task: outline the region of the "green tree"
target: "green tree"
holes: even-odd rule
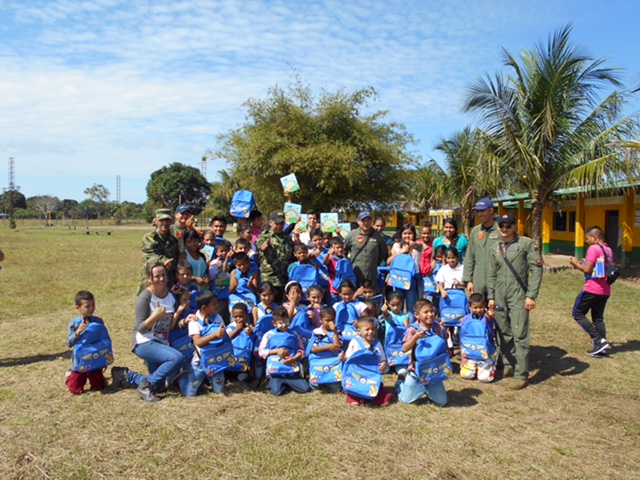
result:
[[[406,147],[414,141],[401,124],[385,121],[386,111],[367,112],[370,101],[377,99],[374,88],[367,88],[348,93],[342,90],[335,93],[324,92],[317,98],[297,79],[287,91],[277,87],[270,89],[266,99],[250,99],[243,105],[247,109],[246,122],[241,127],[219,136],[220,149],[215,154],[230,164],[230,173],[239,186],[253,192],[261,209],[265,211],[281,207],[284,201],[280,177],[295,172],[302,189],[294,194],[294,201],[302,204],[303,208],[330,211],[343,207],[396,200],[404,193],[403,182],[403,168],[415,164],[415,159]]]
[[[638,177],[638,162],[629,162],[626,155],[622,155],[614,142],[636,137],[637,119],[635,115],[623,117],[621,111],[627,97],[622,90],[614,90],[600,102],[598,94],[602,88],[621,88],[617,72],[604,66],[604,60],[591,58],[569,42],[571,26],[565,26],[550,37],[548,43],[522,52],[518,59],[503,49],[504,64],[511,70],[506,78],[501,73],[476,80],[469,89],[463,108],[477,114],[482,127],[493,142],[495,158],[500,160],[504,189],[511,192],[526,191],[532,198],[533,237],[540,245],[543,207],[550,201],[553,191],[564,187],[581,186],[589,187],[627,177]]]
[[[10,191],[8,190],[1,194],[0,195],[0,209],[4,214],[9,208],[10,197],[13,199],[13,204],[14,208],[27,209],[26,197],[22,193],[17,190]]]
[[[173,163],[153,172],[146,188],[148,198],[146,210],[151,212],[159,208],[169,208],[174,210],[182,203],[190,205],[192,214],[197,215],[206,205],[212,187],[197,168],[178,163]]]
[[[95,204],[95,210],[100,220],[107,204],[110,195],[110,191],[103,185],[99,184],[95,184],[91,187],[89,187],[84,190],[84,194],[88,196],[91,201]]]

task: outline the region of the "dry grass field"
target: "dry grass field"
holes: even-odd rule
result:
[[[640,318],[637,288],[617,282],[607,312],[610,341],[615,345],[610,359],[592,359],[585,354],[590,342],[570,316],[572,303],[583,282],[580,274],[569,271],[547,275],[532,321],[532,382],[521,392],[509,391],[501,381],[485,385],[455,377],[446,383],[450,396],[450,406],[392,404],[388,409],[347,407],[344,396],[315,393],[272,398],[267,391],[254,392],[239,384],[230,384],[226,396],[203,395],[189,400],[172,392],[156,405],[140,401],[132,389],[71,396],[63,383],[71,356],[65,344],[68,321],[76,314],[72,300],[77,290],[89,289],[96,295],[98,315],[105,319],[114,343],[116,364],[142,370],[144,364],[128,350],[141,262],[139,247],[144,228],[91,227],[102,234],[86,235],[83,226],[74,231],[58,226],[46,229],[18,225],[18,232],[0,227],[0,247],[7,255],[0,272],[0,478],[5,479],[197,479],[201,478],[370,479],[640,479],[640,382],[634,369],[640,364]],[[395,379],[389,374],[384,383],[391,387]]]

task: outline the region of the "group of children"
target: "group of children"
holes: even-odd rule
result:
[[[276,288],[269,282],[261,282],[254,243],[260,218],[253,214],[252,223],[242,227],[234,244],[206,230],[202,238],[194,230],[185,233],[185,247],[177,266],[176,284],[172,289],[180,305],[167,343],[184,354],[186,366],[172,382],[186,396],[195,396],[206,379],[214,393],[223,392],[227,377],[233,376],[258,388],[268,378],[271,394],[278,395],[290,390],[302,393],[315,389],[346,392],[348,404],[356,406],[368,402],[382,407],[390,404],[391,394],[382,383],[382,374],[393,371],[399,376],[395,387],[400,403],[412,403],[425,395],[438,406],[448,403],[443,381],[452,374],[450,359],[455,336],[460,345],[461,377],[488,382],[494,379],[493,319],[481,295],[472,294],[466,313],[453,330],[437,319],[439,300],[448,298],[450,290],[462,285],[462,272],[455,247],[424,248],[423,255],[428,252],[430,265],[424,277],[424,295],[405,311],[403,294],[367,280],[357,288],[351,263],[343,256],[344,242],[340,236],[325,235],[319,228],[309,232],[309,244],[298,242],[294,248],[295,261],[289,267],[289,282],[285,287],[285,298],[281,305],[275,304]],[[103,321],[94,315],[95,301],[89,292],[79,292],[75,299],[79,316],[70,322],[67,343],[73,350],[72,368],[66,384],[73,394],[81,393],[88,379],[94,391],[105,387],[103,372],[113,360],[111,343]],[[430,247],[430,224],[422,228],[422,241]]]

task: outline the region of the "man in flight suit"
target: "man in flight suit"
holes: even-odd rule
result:
[[[504,377],[515,377],[508,387],[514,390],[519,390],[528,386],[529,370],[529,346],[530,342],[529,311],[534,310],[542,279],[542,262],[538,247],[532,239],[520,236],[514,232],[516,221],[512,214],[506,214],[497,218],[501,239],[494,251],[489,267],[488,290],[488,309],[495,309],[495,317],[498,327],[498,334],[501,353],[504,363]]]
[[[486,300],[487,296],[487,282],[489,271],[489,264],[501,238],[497,223],[494,219],[494,205],[490,198],[482,198],[474,207],[481,222],[473,228],[469,236],[469,242],[464,260],[464,268],[462,281],[466,283],[467,289],[470,294],[477,293],[481,293]]]

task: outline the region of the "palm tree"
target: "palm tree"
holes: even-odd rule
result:
[[[575,186],[591,187],[601,182],[609,182],[636,175],[638,170],[637,161],[629,163],[616,147],[615,142],[635,137],[638,125],[636,115],[623,117],[621,112],[627,94],[616,89],[600,102],[597,92],[604,87],[615,88],[621,87],[617,72],[604,66],[604,60],[592,58],[568,42],[571,30],[570,24],[558,30],[546,44],[522,52],[518,59],[503,49],[504,64],[511,69],[507,77],[501,74],[476,80],[469,89],[462,109],[477,113],[480,124],[493,142],[497,158],[501,159],[505,190],[513,192],[526,191],[531,195],[533,210],[533,238],[541,244],[543,209],[556,189]]]
[[[493,194],[497,191],[495,179],[500,177],[489,171],[494,164],[491,148],[487,148],[487,137],[480,129],[472,130],[469,126],[461,131],[454,134],[449,138],[440,138],[434,148],[444,154],[447,167],[447,174],[445,186],[453,203],[457,203],[463,209],[464,227],[465,233],[468,235],[471,225],[473,207],[479,199],[488,194]]]

